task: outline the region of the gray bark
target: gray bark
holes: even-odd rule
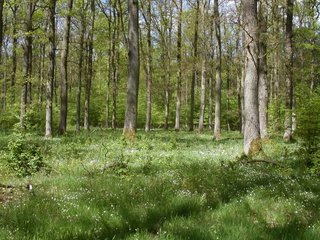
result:
[[[131,139],[135,137],[137,125],[138,103],[139,74],[139,30],[138,17],[139,19],[138,10],[138,0],[128,0],[128,10],[129,14],[128,29],[128,35],[129,51],[128,55],[129,75],[127,85],[127,98],[125,118],[123,133],[126,137]]]
[[[244,141],[244,153],[247,155],[251,155],[255,154],[261,150],[260,142],[259,121],[258,91],[258,38],[257,33],[258,29],[257,14],[257,0],[243,0],[243,15],[244,21],[245,41],[246,53],[245,66],[244,93],[244,110],[245,118]]]
[[[56,0],[51,0],[49,3],[49,8],[48,12],[49,16],[49,39],[50,47],[49,56],[50,62],[48,71],[48,75],[46,85],[46,120],[45,133],[45,137],[48,138],[52,137],[52,108],[53,90],[53,86],[55,75],[55,67],[56,63],[55,59],[56,51],[55,53],[56,43],[56,36],[55,38],[56,30],[56,23],[55,18],[56,4]]]
[[[61,97],[60,119],[59,130],[60,134],[64,134],[66,132],[67,128],[67,116],[68,94],[68,80],[67,76],[68,66],[69,41],[70,37],[71,12],[73,7],[73,0],[69,0],[68,3],[67,16],[66,16],[64,21],[64,25],[61,55],[61,93],[60,97]]]
[[[147,90],[146,99],[146,116],[145,131],[148,132],[150,131],[151,123],[151,98],[152,74],[152,47],[151,28],[151,1],[148,2],[147,17],[147,60],[146,79],[146,92]]]

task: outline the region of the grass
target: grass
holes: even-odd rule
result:
[[[41,146],[41,153],[47,163],[52,169],[51,173],[41,172],[26,178],[15,178],[7,167],[2,157],[0,164],[1,184],[11,184],[16,187],[12,190],[0,190],[0,239],[235,239],[320,239],[320,233],[320,181],[318,177],[297,170],[296,155],[292,154],[299,147],[298,143],[286,144],[276,137],[266,141],[263,146],[266,157],[279,162],[279,166],[263,163],[247,164],[236,161],[242,150],[242,138],[236,133],[226,133],[221,141],[213,141],[210,133],[200,134],[185,132],[175,132],[153,131],[149,133],[139,132],[138,137],[134,142],[129,142],[124,139],[119,131],[97,130],[78,134],[70,133],[65,137],[48,140],[35,136],[28,137]],[[29,192],[22,187],[29,181],[34,185],[34,190]],[[6,142],[10,137],[2,136],[0,142]],[[6,147],[2,144],[0,151],[7,152]]]

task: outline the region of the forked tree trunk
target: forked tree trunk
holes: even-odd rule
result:
[[[131,139],[135,137],[137,125],[138,103],[138,98],[139,76],[139,41],[138,6],[138,0],[128,0],[128,10],[129,14],[128,29],[129,51],[128,55],[129,75],[127,85],[127,98],[125,118],[123,133],[127,138]]]
[[[285,81],[286,87],[286,93],[285,116],[285,121],[284,125],[285,131],[283,137],[284,141],[288,142],[292,140],[292,133],[293,135],[292,126],[292,121],[293,99],[293,76],[292,72],[293,64],[293,58],[292,39],[293,35],[292,31],[293,19],[293,0],[287,0],[286,13],[286,26],[285,35],[286,41],[285,46],[286,56],[285,63],[286,83]]]
[[[53,90],[53,86],[55,75],[55,68],[56,64],[55,57],[56,52],[55,54],[56,36],[55,38],[56,30],[55,12],[56,8],[56,0],[51,0],[49,3],[49,8],[48,12],[49,16],[49,39],[50,47],[49,56],[50,62],[48,72],[48,76],[46,84],[46,116],[45,137],[47,138],[51,138],[52,136],[52,108]]]
[[[60,119],[59,130],[60,134],[64,134],[66,132],[67,126],[67,116],[68,94],[68,80],[67,76],[68,66],[69,41],[70,37],[71,12],[73,7],[73,0],[69,0],[68,3],[67,16],[65,17],[64,24],[64,28],[62,45],[61,56],[61,98]]]
[[[243,0],[243,16],[244,20],[245,42],[246,51],[245,68],[246,72],[244,82],[244,110],[245,118],[244,141],[244,151],[245,155],[253,155],[259,152],[261,148],[260,140],[259,123],[258,89],[258,37],[257,33],[258,29],[257,16],[257,0]]]

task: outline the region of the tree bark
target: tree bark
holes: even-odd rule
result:
[[[67,16],[65,17],[64,24],[64,28],[62,44],[61,57],[61,92],[60,96],[61,98],[60,119],[59,130],[60,134],[64,134],[66,132],[67,128],[67,118],[68,96],[68,78],[67,74],[68,68],[68,61],[69,45],[70,33],[71,17],[71,13],[73,6],[73,0],[69,0],[68,3]]]
[[[267,10],[264,2],[260,2],[259,9],[259,66],[259,116],[260,132],[261,138],[268,138],[268,121],[267,117],[268,99],[267,76],[267,44],[266,40],[267,30]]]
[[[194,34],[193,45],[193,69],[191,82],[190,95],[190,108],[189,127],[189,131],[193,131],[194,127],[194,119],[195,99],[195,86],[197,78],[198,72],[197,68],[198,56],[198,34],[199,18],[199,14],[200,0],[196,0],[196,14]]]
[[[90,29],[88,37],[88,75],[86,81],[85,96],[84,117],[84,128],[85,130],[89,130],[90,126],[90,106],[91,88],[93,76],[93,41],[94,33],[95,13],[95,0],[91,0],[91,18]]]
[[[207,51],[205,39],[206,32],[204,24],[205,24],[205,10],[207,2],[206,0],[202,0],[201,2],[200,11],[201,16],[200,31],[202,35],[202,42],[201,40],[202,46],[202,54],[201,75],[201,87],[200,108],[199,119],[198,132],[202,134],[204,127],[204,118],[205,110],[206,104],[205,106],[206,100],[206,59]]]
[[[178,15],[178,19],[177,44],[177,62],[178,66],[177,81],[177,86],[176,107],[175,126],[175,130],[178,131],[180,130],[181,110],[181,98],[182,78],[182,63],[181,58],[182,52],[181,54],[182,47],[181,43],[182,33],[182,11],[183,1],[179,0],[179,6],[177,6],[179,11]]]
[[[148,132],[150,131],[151,123],[151,100],[152,94],[151,96],[152,76],[152,47],[151,26],[151,0],[148,1],[147,18],[147,58],[146,79],[146,116],[145,131]]]
[[[221,71],[222,60],[220,59],[222,58],[221,53],[222,52],[221,47],[221,35],[220,24],[219,7],[218,0],[214,0],[214,8],[215,28],[217,44],[217,55],[216,76],[216,92],[215,113],[214,135],[214,139],[219,140],[221,137],[221,90],[222,86]]]
[[[125,118],[123,133],[127,138],[131,139],[135,137],[137,125],[138,103],[139,76],[139,25],[138,20],[139,16],[138,11],[138,0],[128,0],[128,10],[129,14],[128,29],[128,36],[129,50],[128,55],[129,75],[127,85],[127,98]]]
[[[293,57],[292,40],[293,34],[292,30],[293,24],[293,0],[287,0],[286,13],[286,22],[285,37],[286,41],[285,46],[286,57],[285,61],[286,89],[286,93],[285,116],[285,120],[284,125],[285,131],[283,137],[284,141],[288,142],[292,140],[293,131],[292,130],[292,121],[293,99],[293,76],[292,72],[293,64]]]
[[[245,68],[246,72],[244,82],[244,110],[245,118],[244,141],[244,153],[247,155],[253,155],[257,153],[261,150],[260,138],[259,125],[259,117],[258,94],[258,38],[257,33],[258,29],[257,16],[257,0],[243,0],[243,14],[244,20],[245,42],[246,51]]]
[[[56,4],[56,0],[51,0],[49,3],[48,16],[49,14],[49,41],[50,45],[49,58],[50,62],[48,71],[48,75],[46,85],[46,116],[45,137],[47,138],[51,138],[52,136],[52,109],[53,89],[53,85],[55,76],[56,56],[55,47],[56,49],[56,36],[55,38],[56,30],[56,22],[55,18]]]

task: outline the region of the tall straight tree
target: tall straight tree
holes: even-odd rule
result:
[[[197,78],[198,72],[197,66],[198,58],[198,38],[199,14],[200,4],[200,0],[196,0],[196,16],[194,30],[193,49],[193,66],[191,83],[190,96],[190,107],[189,126],[189,131],[193,131],[194,127],[194,119],[195,99],[195,86]]]
[[[245,58],[245,70],[246,72],[244,82],[244,116],[245,120],[244,137],[244,153],[247,155],[252,155],[260,151],[261,146],[260,143],[259,118],[258,93],[258,34],[257,5],[257,0],[243,0],[243,18],[245,38],[245,48],[246,53]]]
[[[25,32],[25,37],[23,46],[24,54],[24,64],[23,68],[24,70],[23,77],[23,81],[21,93],[20,117],[20,123],[21,127],[24,127],[24,120],[26,113],[27,108],[27,104],[30,104],[32,98],[31,95],[31,83],[30,79],[32,74],[32,68],[33,46],[33,38],[32,34],[33,30],[33,15],[35,11],[36,5],[35,1],[29,0],[26,3],[26,9]]]
[[[219,4],[218,0],[214,0],[214,11],[215,25],[215,29],[217,44],[217,48],[216,55],[217,53],[216,74],[216,94],[215,111],[215,115],[214,134],[214,138],[218,140],[221,136],[221,90],[222,86],[221,69],[222,61],[221,36],[220,19],[219,8]]]
[[[207,1],[205,0],[201,0],[200,10],[201,18],[200,26],[199,27],[201,35],[202,56],[201,73],[201,89],[200,106],[199,121],[198,130],[200,133],[203,132],[204,124],[205,104],[206,102],[206,59],[207,51],[205,38],[206,33],[205,24],[205,12]]]
[[[127,85],[127,97],[125,117],[125,121],[124,126],[123,133],[126,137],[131,139],[135,137],[137,125],[138,103],[139,76],[139,26],[138,22],[139,16],[138,11],[139,7],[138,4],[138,0],[128,0],[128,10],[129,14],[128,29],[128,36],[129,50],[128,55],[129,75]]]
[[[181,58],[182,52],[182,46],[181,42],[182,34],[182,17],[183,5],[183,1],[179,0],[179,2],[175,1],[176,4],[178,9],[178,19],[177,44],[177,62],[178,66],[177,81],[177,88],[176,107],[175,126],[175,130],[178,131],[180,130],[180,126],[181,102],[181,96],[182,68],[182,63]]]
[[[293,76],[292,72],[293,64],[293,55],[292,40],[293,34],[292,30],[293,26],[293,0],[287,0],[286,11],[286,17],[285,40],[285,50],[286,54],[285,65],[286,94],[285,115],[285,124],[284,122],[285,131],[283,137],[284,141],[291,141],[293,132],[292,129],[292,121],[293,99]]]
[[[50,46],[49,57],[50,61],[49,65],[48,74],[46,85],[46,120],[45,133],[45,137],[48,138],[52,137],[52,106],[53,90],[53,86],[55,75],[55,69],[56,63],[55,59],[56,51],[55,53],[56,43],[56,22],[55,18],[56,4],[56,0],[50,0],[48,9],[49,23],[49,40]]]
[[[60,97],[61,97],[60,119],[59,130],[60,134],[64,134],[66,132],[67,124],[67,117],[68,95],[68,74],[67,76],[68,68],[68,57],[69,49],[70,33],[71,17],[71,13],[73,6],[73,0],[68,0],[67,15],[65,16],[64,25],[61,55],[61,93]]]
[[[91,0],[90,4],[91,14],[91,19],[90,28],[88,36],[88,73],[86,81],[85,96],[84,118],[84,129],[87,130],[89,129],[89,111],[90,103],[91,87],[93,76],[93,44],[95,17],[95,0]]]
[[[3,39],[3,34],[4,30],[3,29],[4,25],[3,20],[3,12],[4,0],[0,0],[0,64],[2,67],[2,55]],[[3,79],[3,73],[1,69],[0,74],[0,80],[2,80],[6,81],[7,80]]]
[[[267,7],[265,1],[260,1],[259,8],[259,91],[259,116],[260,132],[261,138],[268,138],[267,125],[267,115],[268,99],[267,76],[267,43],[266,39],[267,31]]]
[[[146,116],[145,131],[148,132],[150,131],[151,121],[151,99],[152,73],[152,47],[151,26],[151,4],[152,6],[151,0],[148,1],[147,12],[146,22],[147,26],[147,52],[146,81],[146,92],[147,90],[146,97]]]

